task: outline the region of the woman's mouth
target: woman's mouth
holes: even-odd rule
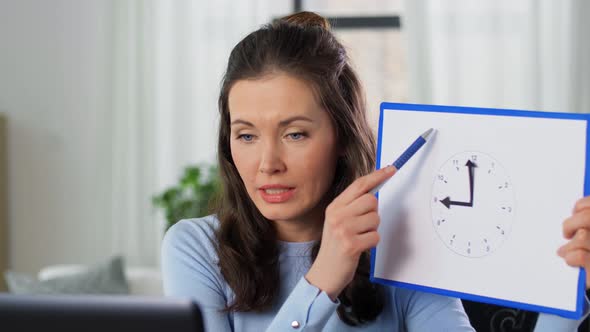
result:
[[[268,186],[264,186],[259,188],[259,192],[263,200],[268,203],[282,203],[287,201],[294,195],[295,188],[286,187],[282,186],[274,186],[270,185]]]

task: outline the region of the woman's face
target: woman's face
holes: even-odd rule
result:
[[[325,205],[322,199],[332,183],[338,156],[335,128],[330,117],[317,101],[310,87],[304,81],[282,73],[276,73],[254,80],[245,80],[237,81],[229,92],[229,108],[231,129],[230,146],[233,160],[251,199],[265,217],[276,222],[279,238],[288,241],[302,241],[314,239],[321,228]]]

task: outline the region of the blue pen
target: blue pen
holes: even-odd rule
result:
[[[398,171],[427,141],[427,139],[431,134],[433,132],[433,128],[430,128],[415,140],[402,154],[393,164],[393,165]],[[371,194],[377,193],[383,186],[387,181],[385,181],[371,190]]]

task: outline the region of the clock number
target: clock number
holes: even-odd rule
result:
[[[490,250],[490,246],[488,246],[490,245],[486,246],[486,252],[489,252]]]
[[[471,248],[467,248],[467,253],[470,254],[471,254]]]
[[[495,172],[495,162],[491,162],[491,165],[489,171],[488,169],[488,174],[491,174],[494,170]]]
[[[472,155],[470,159],[474,162],[478,161],[477,160],[477,155]]]
[[[454,166],[458,166],[459,164],[459,163],[458,159],[454,159],[452,162],[452,163]]]

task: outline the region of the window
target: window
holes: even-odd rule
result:
[[[384,101],[393,102],[408,102],[408,84],[405,46],[402,38],[400,17],[403,12],[403,2],[399,0],[391,0],[387,1],[379,0],[366,1],[352,0],[317,0],[305,2],[301,0],[293,2],[294,12],[305,10],[313,11],[329,19],[335,34],[347,49],[352,65],[357,72],[365,90],[370,124],[375,132],[378,126],[379,110],[380,103]]]

